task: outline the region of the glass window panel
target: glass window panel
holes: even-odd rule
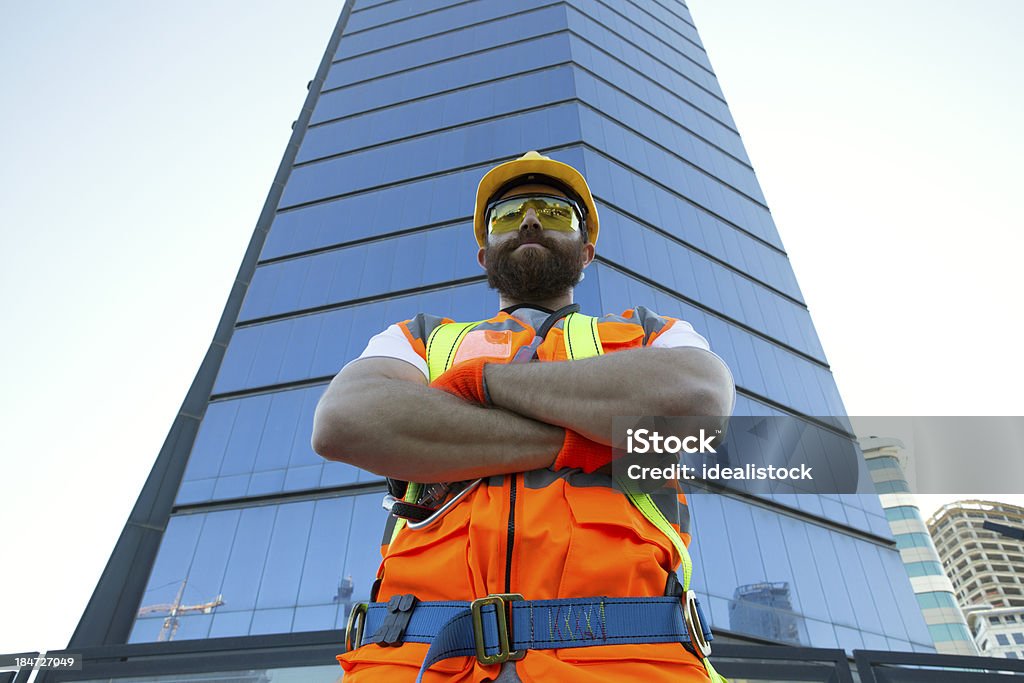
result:
[[[731,599],[736,588],[740,583],[736,575],[730,539],[730,530],[723,511],[721,497],[715,494],[697,493],[688,497],[692,517],[695,542],[699,545],[699,550],[704,566],[704,573],[700,578],[709,594],[725,598]],[[721,623],[728,623],[727,613],[722,615],[724,619]]]
[[[310,607],[299,607],[294,610],[294,619],[292,625],[292,631],[296,632],[307,631],[326,630],[331,629],[335,626],[336,618],[339,609],[337,605],[323,605]]]
[[[857,622],[848,590],[843,580],[841,569],[831,538],[831,532],[815,525],[808,524],[806,529],[814,557],[819,577],[822,582],[824,594],[828,596],[827,607],[833,623],[855,626]]]
[[[316,347],[320,329],[323,323],[323,319],[315,316],[303,316],[294,320],[290,330],[289,338],[285,347],[288,351],[282,355],[275,383],[286,382],[308,377]]]
[[[344,572],[346,577],[351,576],[353,580],[353,600],[367,600],[380,562],[380,545],[384,527],[387,520],[387,513],[381,508],[381,491],[356,497],[351,525],[348,534]]]
[[[346,463],[336,462],[325,462],[323,467],[319,484],[320,488],[339,486],[365,480],[362,475],[367,474],[353,466]]]
[[[270,396],[258,396],[239,403],[237,415],[232,428],[231,437],[227,444],[223,461],[219,475],[223,476],[251,472],[269,410],[271,400]]]
[[[335,605],[335,597],[345,577],[343,572],[347,543],[347,528],[352,522],[353,497],[344,497],[316,501],[311,527],[309,542],[305,550],[302,574],[298,592],[297,605]]]
[[[454,228],[429,230],[426,234],[426,241],[424,247],[424,281],[429,282],[445,282],[454,279],[458,263],[452,257],[453,246],[457,240],[464,239],[471,233],[472,229],[469,223],[455,225]]]
[[[275,324],[261,325],[259,345],[251,368],[245,382],[250,386],[264,386],[273,384],[277,381],[279,370],[291,332],[296,321],[292,319]]]
[[[284,486],[286,471],[283,469],[259,472],[254,473],[250,476],[248,486],[246,490],[246,495],[251,496],[263,495],[283,492]]]
[[[304,556],[309,535],[314,505],[313,501],[279,505],[268,550],[266,563],[256,602],[257,614],[254,620],[254,625],[262,609],[295,606],[302,566],[295,558]]]
[[[238,402],[220,402],[210,404],[202,420],[189,460],[184,477],[186,481],[216,476],[219,472],[238,408]]]
[[[354,359],[365,349],[367,342],[371,336],[382,331],[385,326],[382,320],[381,304],[376,302],[329,312],[323,315],[324,321],[322,325],[311,372],[311,376],[334,376],[350,360]]]
[[[168,523],[141,602],[140,609],[151,606],[172,604],[182,584],[188,578],[188,569],[192,561],[202,527],[203,517],[198,515],[174,516]]]
[[[729,532],[728,536],[732,551],[734,569],[739,585],[759,583],[766,581],[757,532],[755,530],[749,505],[731,498],[723,496],[721,501],[723,512]]]
[[[269,310],[283,272],[280,267],[265,266],[257,268],[247,289],[238,320],[248,320],[264,316]]]
[[[175,641],[205,638],[208,636],[213,616],[212,614],[188,614],[177,617],[177,622],[173,637]],[[170,628],[164,628],[165,638],[167,638],[170,632]]]
[[[133,626],[128,639],[127,643],[155,642],[159,637],[164,624],[165,617],[156,617],[152,618],[137,619]]]
[[[778,515],[778,520],[781,530],[785,554],[792,572],[792,591],[795,602],[803,613],[809,616],[823,620],[829,619],[821,578],[817,572],[814,555],[807,533],[808,523],[799,521],[786,515]],[[780,560],[774,560],[780,564]]]
[[[264,569],[274,519],[277,508],[273,506],[261,506],[242,510],[241,516],[225,574],[222,591],[225,604],[225,611],[249,610],[255,607],[256,599]]]
[[[394,241],[386,240],[372,243],[366,247],[366,258],[367,266],[363,272],[363,276],[359,284],[359,296],[361,297],[376,293],[386,292],[398,245]]]
[[[389,291],[397,291],[416,288],[423,284],[423,277],[426,237],[422,234],[414,234],[400,239],[393,266],[389,287]]]
[[[840,648],[844,649],[849,654],[855,650],[864,649],[863,637],[860,631],[853,628],[844,627],[840,625],[836,625],[835,629],[839,643]]]
[[[847,505],[846,512],[849,524],[854,528],[866,531],[870,531],[870,527],[867,515],[861,510]]]
[[[323,473],[323,464],[291,468],[287,471],[285,479],[285,490],[292,491],[316,488],[318,485]]]
[[[765,580],[773,583],[782,582],[786,584],[793,611],[803,611],[798,587],[795,582],[780,522],[781,515],[756,506],[748,506],[753,518],[753,526],[756,530],[761,558],[765,568]]]
[[[854,596],[862,596],[857,600],[856,623],[860,628],[880,633],[885,630],[879,616],[877,604],[882,595],[875,591],[865,572],[860,556],[870,550],[865,543],[856,541],[851,537],[837,533],[831,533],[833,545],[837,554],[848,594]]]
[[[252,610],[229,612],[219,611],[214,614],[209,634],[210,638],[248,635],[253,616]]]
[[[250,635],[282,633],[291,632],[291,627],[294,616],[294,608],[280,608],[278,609],[258,609],[254,611],[249,631]]]
[[[263,427],[254,468],[257,472],[287,467],[291,454],[292,446],[302,413],[302,406],[310,392],[305,390],[274,393],[270,399],[269,413]]]
[[[204,501],[208,500],[212,497],[215,483],[215,479],[205,479],[194,481],[184,481],[179,489],[178,494],[175,500],[175,504],[185,504]]]
[[[228,510],[201,515],[205,518],[194,558],[187,577],[187,583],[182,596],[183,603],[190,605],[200,605],[215,602],[222,592],[222,584],[232,544],[234,540],[240,517],[240,510]]]
[[[336,275],[340,275],[342,279],[351,274],[341,273],[337,267],[337,258],[334,258],[334,252],[329,252],[307,257],[310,261],[307,276],[302,284],[301,290],[297,300],[282,310],[303,309],[312,308],[321,305],[324,301],[326,292],[329,292]]]
[[[808,634],[809,646],[819,648],[838,648],[839,646],[835,631],[835,627],[831,624],[815,619],[806,619],[805,626]]]
[[[241,474],[239,475],[223,476],[216,479],[214,485],[213,498],[217,499],[234,498],[244,496],[248,488],[250,478],[250,474]]]
[[[262,326],[235,331],[230,341],[215,382],[214,393],[220,393],[245,386],[246,381],[258,347],[262,330]]]

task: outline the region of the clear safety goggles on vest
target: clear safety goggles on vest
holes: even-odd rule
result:
[[[578,204],[574,201],[565,197],[543,194],[527,194],[494,201],[487,206],[487,221],[489,234],[499,234],[518,231],[528,210],[533,208],[543,228],[563,232],[576,232],[580,230],[583,214]]]

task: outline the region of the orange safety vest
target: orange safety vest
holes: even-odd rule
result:
[[[471,600],[493,593],[520,593],[528,600],[599,596],[648,597],[664,595],[668,576],[680,566],[682,557],[670,538],[639,511],[625,494],[613,488],[610,475],[572,470],[539,470],[489,477],[436,522],[422,529],[402,528],[394,535],[394,517],[385,530],[376,601],[387,601],[392,595],[413,594],[422,601]],[[514,665],[522,681],[606,681],[643,680],[650,683],[710,680],[704,665],[680,643],[593,646],[568,649],[532,650]],[[489,320],[466,326],[445,367],[479,356],[506,363],[535,337],[535,329],[521,319],[503,312]],[[408,642],[398,647],[364,646],[338,657],[348,682],[385,681],[396,683],[414,681],[429,645]],[[647,346],[677,321],[657,316],[641,306],[620,316],[606,316],[595,323],[604,353]],[[482,681],[497,677],[500,665],[482,665],[474,657],[456,657],[434,664],[424,675],[425,683]],[[429,363],[427,345],[435,328],[453,321],[422,314],[399,325],[415,351]],[[658,507],[687,546],[690,541],[685,497],[681,493],[655,497]],[[565,344],[564,318],[551,329],[537,351],[539,361],[561,361],[575,357]]]

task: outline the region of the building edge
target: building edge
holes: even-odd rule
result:
[[[303,138],[354,4],[352,0],[345,0],[342,10],[297,119],[292,125],[292,133],[250,240],[209,348],[175,418],[148,477],[83,613],[67,645],[67,649],[126,644],[172,509],[196,435],[261,252]]]

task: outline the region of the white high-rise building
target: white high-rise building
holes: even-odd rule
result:
[[[945,654],[977,655],[979,651],[955,596],[952,583],[944,571],[919,509],[906,481],[907,454],[900,439],[871,436],[858,440],[863,452],[913,588],[937,650]]]
[[[943,506],[929,519],[927,524],[945,571],[950,578],[958,600],[966,613],[974,639],[982,654],[1024,660],[1024,508],[994,501],[965,500]],[[986,522],[999,525],[1005,529],[985,528]]]

